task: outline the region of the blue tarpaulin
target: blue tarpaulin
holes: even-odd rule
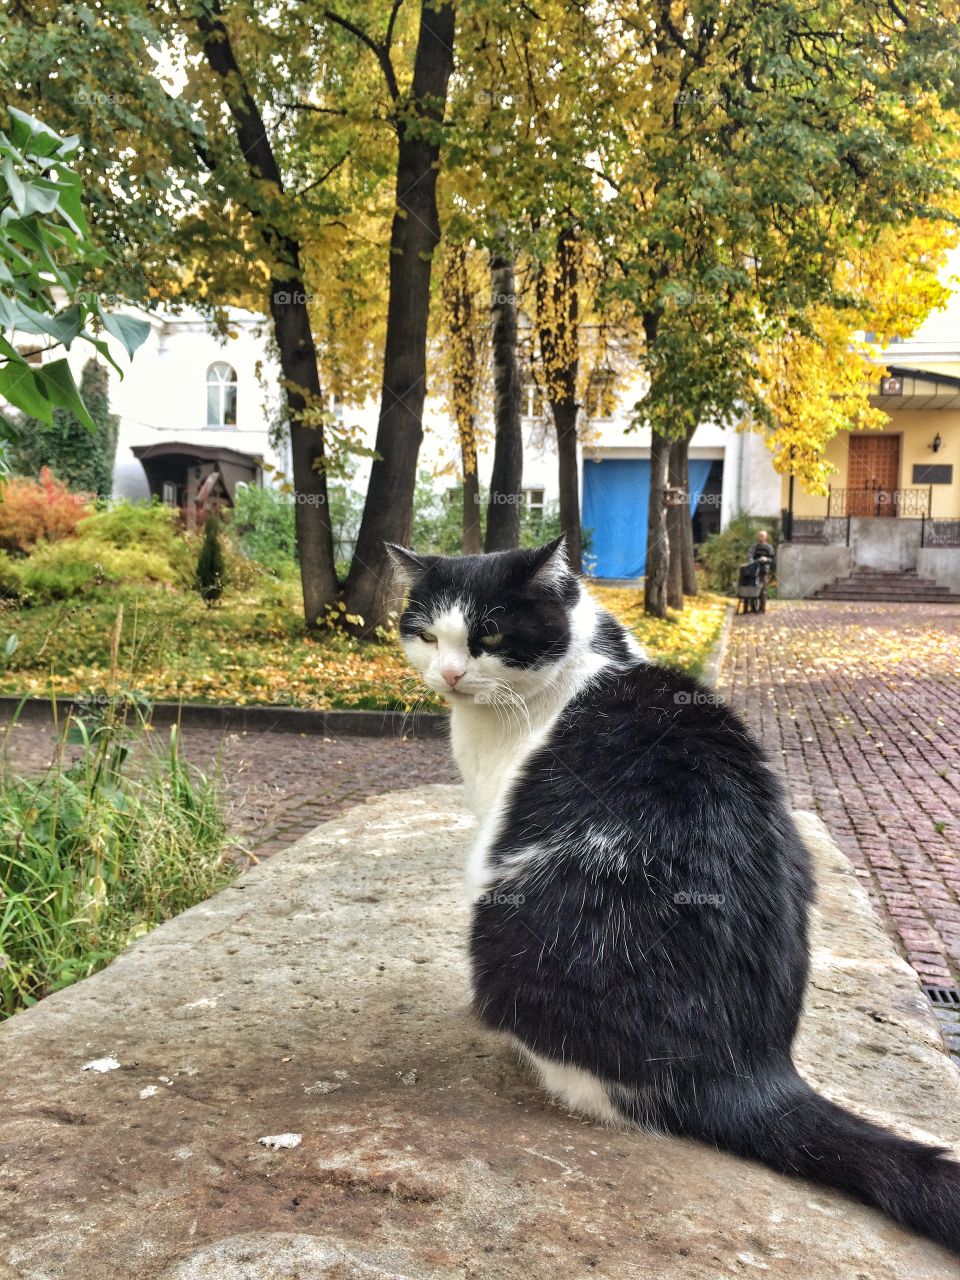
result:
[[[585,558],[591,576],[603,578],[635,578],[643,575],[645,571],[650,464],[648,459],[626,459],[606,458],[595,461],[585,460],[583,468],[583,527],[590,532],[590,546]],[[691,515],[695,510],[706,484],[712,462],[708,459],[690,459],[689,474]]]

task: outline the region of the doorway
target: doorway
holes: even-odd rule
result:
[[[866,436],[851,436],[849,440],[847,487],[847,514],[851,516],[897,516],[900,469],[900,436],[878,434]]]

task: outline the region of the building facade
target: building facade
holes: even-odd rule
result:
[[[268,324],[260,316],[232,310],[224,333],[216,333],[201,315],[151,313],[149,337],[130,362],[117,350],[124,376],[111,375],[111,408],[120,422],[113,495],[135,501],[153,498],[181,509],[188,524],[196,519],[197,507],[213,494],[231,504],[238,483],[269,483],[290,473],[288,446],[281,428],[280,371],[270,351]],[[605,578],[632,578],[644,573],[650,456],[650,432],[631,428],[632,409],[643,393],[638,379],[601,416],[582,415],[583,436],[579,464],[588,571]],[[697,431],[690,445],[691,512],[697,541],[722,528],[738,510],[770,518],[780,512],[780,482],[761,437],[704,423]],[[535,510],[558,500],[558,462],[547,415],[531,387],[524,399],[524,502]],[[437,488],[452,488],[457,474],[456,429],[441,402],[427,396],[420,467],[436,476]],[[372,402],[358,409],[331,404],[331,411],[357,428],[360,441],[372,447],[376,436],[378,405]],[[492,466],[492,440],[482,438],[478,458],[481,484],[488,483]],[[371,463],[359,456],[351,483],[363,492]],[[77,377],[90,352],[76,343],[70,359]]]
[[[878,356],[870,400],[890,417],[883,431],[841,432],[828,444],[825,457],[835,468],[828,495],[808,495],[784,476],[780,498],[790,543],[781,550],[779,565],[780,593],[795,597],[838,591],[840,583],[869,574],[910,575],[960,593],[960,300],[955,293],[944,310],[931,315],[911,340],[894,342]],[[956,255],[952,268],[960,267],[960,255]]]

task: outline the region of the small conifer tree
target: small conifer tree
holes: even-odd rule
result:
[[[225,573],[225,565],[220,536],[220,520],[214,512],[210,512],[205,520],[203,539],[196,566],[195,583],[197,590],[207,605],[211,606],[219,600],[223,592]]]

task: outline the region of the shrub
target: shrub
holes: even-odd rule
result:
[[[184,551],[181,528],[177,514],[174,510],[158,503],[129,503],[124,501],[94,513],[77,532],[77,540],[81,542],[89,540],[119,548],[135,547],[154,552],[173,560]]]
[[[455,491],[445,492],[437,488],[429,472],[419,472],[415,490],[411,545],[420,554],[458,555],[462,548],[462,503],[460,493]]]
[[[57,764],[40,780],[0,776],[0,1019],[103,967],[129,943],[155,925],[210,895],[228,881],[232,872],[223,860],[226,832],[217,786],[182,762],[176,730],[172,730],[168,752],[144,759],[133,782],[124,768],[128,753],[144,722],[138,711],[133,729],[127,728],[128,706],[116,695],[94,697],[69,730],[68,741],[80,747],[80,760],[67,767]]]
[[[241,552],[279,576],[284,576],[292,572],[296,565],[295,506],[289,495],[272,486],[262,487],[244,484],[237,486],[234,500],[235,504],[230,530]]]
[[[428,554],[459,555],[462,551],[462,489],[443,491],[437,489],[429,473],[421,471],[415,491],[411,546],[418,552]],[[551,541],[561,533],[558,503],[546,503],[542,512],[534,512],[524,504],[520,508],[520,546],[532,547]],[[481,526],[485,528],[488,493],[482,488],[478,496],[481,515]]]
[[[542,513],[533,511],[525,505],[521,509],[520,546],[531,547],[542,545],[559,537],[561,531],[559,504],[555,502],[545,503]],[[589,546],[589,539],[584,537],[584,550]]]
[[[90,513],[87,496],[70,492],[66,485],[55,479],[49,468],[43,467],[37,480],[14,478],[6,480],[0,489],[0,549],[24,553],[30,552],[39,542],[52,542],[69,536]]]
[[[727,594],[733,594],[736,586],[738,567],[748,560],[759,530],[766,529],[775,550],[778,546],[780,535],[780,521],[777,517],[766,518],[754,517],[741,513],[734,516],[724,530],[709,537],[699,548],[699,557],[705,568],[705,579],[708,589]]]
[[[15,598],[20,595],[21,587],[17,562],[5,551],[0,551],[0,597],[7,598]]]
[[[197,561],[195,582],[196,588],[206,604],[212,605],[222,596],[225,579],[225,567],[223,551],[220,540],[220,523],[217,516],[211,512],[204,523],[203,539]]]
[[[96,538],[74,539],[41,545],[26,559],[10,563],[17,593],[31,603],[41,603],[69,598],[108,584],[154,583],[171,585],[175,577],[175,571],[168,558],[148,548],[118,547]]]

